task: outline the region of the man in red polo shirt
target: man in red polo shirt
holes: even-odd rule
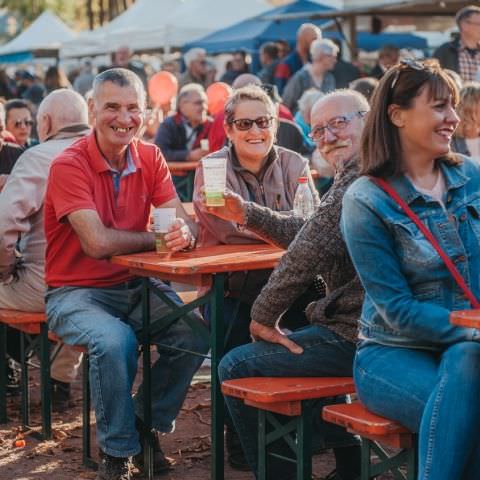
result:
[[[166,237],[167,247],[173,251],[193,247],[197,228],[190,220],[177,197],[165,160],[155,145],[144,143],[135,137],[142,124],[145,102],[145,93],[142,82],[136,74],[126,69],[116,68],[101,73],[95,77],[89,110],[95,126],[92,134],[76,142],[55,159],[51,167],[45,202],[46,264],[46,282],[49,287],[46,298],[46,308],[50,328],[67,343],[87,347],[90,355],[90,371],[91,389],[97,423],[97,436],[101,457],[97,480],[124,480],[130,478],[128,458],[132,456],[136,466],[142,468],[141,443],[146,434],[142,420],[142,388],[133,399],[131,393],[137,365],[137,336],[141,329],[141,280],[132,276],[127,269],[109,262],[110,256],[154,249],[154,233],[147,231],[150,207],[176,207],[178,218]],[[152,368],[152,422],[154,429],[160,432],[172,432],[175,418],[181,407],[193,375],[201,363],[201,358],[178,351],[162,350],[160,357]],[[201,316],[192,312],[152,339],[152,343],[169,344],[178,348],[207,353],[208,343],[195,336],[185,320],[201,322]],[[151,295],[151,321],[164,315],[170,308],[155,295]],[[167,470],[171,464],[161,451],[157,435],[154,463],[155,471]],[[173,290],[157,280],[154,284],[177,303],[182,303]]]

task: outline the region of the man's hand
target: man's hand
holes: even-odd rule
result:
[[[201,195],[201,208],[207,212],[224,220],[231,221],[242,225],[245,223],[246,203],[241,196],[227,189],[225,190],[224,195],[225,202],[224,206],[219,206],[211,207],[206,205],[204,190],[202,188]]]
[[[198,161],[204,157],[205,156],[209,154],[209,150],[204,150],[200,148],[197,148],[190,151],[187,157],[187,161]]]
[[[303,354],[303,348],[291,340],[285,335],[275,327],[269,327],[252,320],[250,324],[250,333],[252,337],[256,340],[261,340],[272,343],[276,343],[284,346],[291,352],[295,354]]]
[[[194,236],[188,226],[182,218],[177,218],[173,224],[169,228],[169,232],[165,236],[166,245],[168,249],[174,252],[190,248],[194,242]]]

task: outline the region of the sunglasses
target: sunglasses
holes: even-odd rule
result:
[[[29,127],[33,126],[34,123],[33,120],[18,120],[14,122],[14,126],[17,128],[21,127],[23,125],[27,126],[25,127]]]
[[[413,70],[420,71],[425,70],[426,66],[422,63],[412,58],[407,58],[399,61],[399,66],[396,72],[393,80],[389,89],[393,90],[398,80],[401,73],[409,68]]]
[[[263,129],[267,129],[271,127],[273,122],[274,117],[270,116],[262,116],[255,119],[248,119],[246,118],[233,120],[231,123],[235,125],[236,128],[240,131],[246,131],[252,128],[254,122],[258,128]]]

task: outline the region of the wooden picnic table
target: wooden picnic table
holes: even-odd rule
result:
[[[182,191],[181,187],[185,184],[185,193],[181,196],[181,200],[185,202],[189,202],[192,200],[193,190],[195,171],[199,163],[200,162],[187,162],[189,161],[181,162],[166,162],[172,176],[179,177],[185,177],[176,181],[176,186],[178,191]]]
[[[450,321],[453,325],[469,328],[480,328],[480,309],[473,309],[469,310],[452,311],[450,314]]]
[[[145,393],[150,391],[150,360],[149,339],[150,333],[163,319],[150,323],[149,306],[150,285],[147,277],[153,277],[198,286],[209,287],[208,293],[196,299],[187,305],[174,308],[180,316],[209,301],[211,309],[210,335],[211,347],[211,389],[212,411],[212,467],[211,476],[212,480],[224,480],[224,448],[223,444],[224,426],[224,404],[217,373],[218,364],[223,354],[224,333],[223,304],[225,275],[230,272],[274,268],[284,251],[268,244],[249,244],[247,245],[221,245],[199,248],[186,252],[160,255],[153,251],[112,257],[111,261],[116,264],[128,267],[130,272],[143,278],[142,303],[143,328],[142,333],[144,380]],[[150,395],[144,394],[145,425],[148,429],[151,425],[151,403]],[[153,473],[149,467],[147,478],[153,478]]]
[[[177,161],[175,162],[167,162],[167,165],[172,175],[178,176],[182,176],[186,175],[190,172],[195,171],[199,163],[198,161],[194,161],[190,162],[189,161],[181,162]]]

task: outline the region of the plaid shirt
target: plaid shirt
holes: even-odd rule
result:
[[[458,49],[459,59],[459,73],[461,77],[464,82],[473,81],[477,80],[477,73],[480,68],[480,48],[475,49],[477,50],[467,49],[461,41]]]

